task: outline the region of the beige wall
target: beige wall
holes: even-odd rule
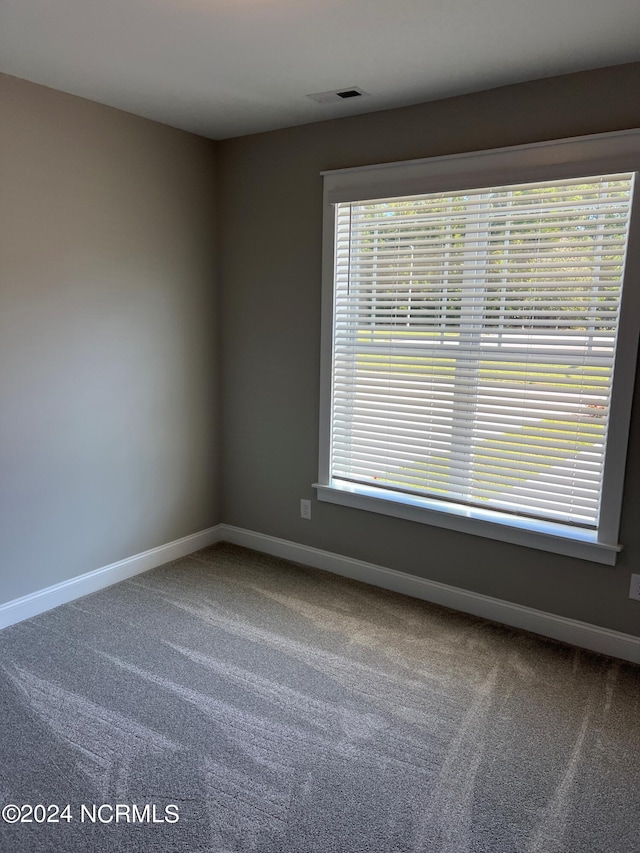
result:
[[[314,501],[311,523],[299,519],[299,498],[315,496],[311,486],[317,476],[320,321],[320,282],[322,193],[321,170],[489,148],[640,126],[640,64],[518,85],[409,108],[305,126],[226,141],[219,148],[220,180],[223,388],[223,520],[229,523],[332,551],[562,615],[640,635],[640,605],[627,599],[630,570],[640,571],[640,413],[635,405],[621,537],[625,547],[616,569],[458,533]]]
[[[215,143],[50,89],[0,75],[0,534],[0,603],[213,525],[219,521],[216,301],[214,241]]]

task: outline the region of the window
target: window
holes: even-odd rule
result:
[[[318,496],[322,499],[610,563],[615,563],[630,403],[638,332],[638,314],[631,221],[636,167],[640,166],[638,134],[627,133],[325,174],[325,282],[322,420]]]

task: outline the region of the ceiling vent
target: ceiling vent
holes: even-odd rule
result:
[[[343,89],[326,92],[316,93],[307,95],[307,97],[319,103],[324,103],[340,101],[370,96],[368,93],[358,87],[349,87]]]

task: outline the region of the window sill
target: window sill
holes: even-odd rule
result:
[[[385,490],[335,480],[330,484],[315,484],[318,500],[468,533],[475,535],[608,565],[615,565],[617,553],[623,548],[619,545],[597,542],[597,532],[582,530],[561,524],[522,518],[509,518],[493,511],[459,505],[416,496],[394,494]]]

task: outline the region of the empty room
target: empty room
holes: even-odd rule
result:
[[[14,853],[640,853],[640,388],[637,367],[640,312],[640,5],[630,0],[459,3],[223,0],[1,0],[0,22],[0,852]]]

